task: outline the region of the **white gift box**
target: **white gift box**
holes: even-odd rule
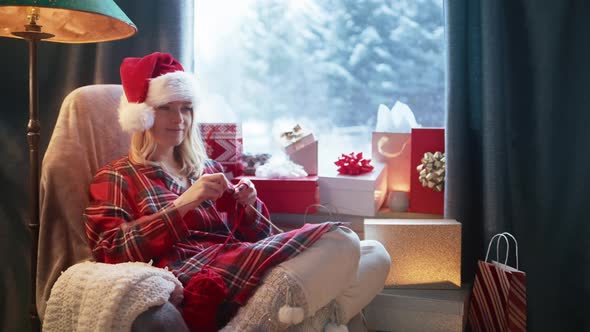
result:
[[[391,267],[385,283],[385,287],[424,288],[439,289],[460,287],[461,283],[461,224],[455,220],[445,219],[420,220],[414,219],[365,219],[364,226],[365,239],[377,240],[384,245],[391,258]]]
[[[366,173],[359,175],[339,175],[335,169],[332,174],[321,174],[319,178],[320,200],[321,204],[333,209],[336,213],[341,214],[364,216],[375,216],[383,204],[386,195],[387,187],[387,179],[386,164],[376,163],[372,172]]]
[[[290,160],[297,164],[301,165],[308,174],[309,175],[318,175],[318,141],[314,141],[312,142],[292,151],[293,152],[288,153]]]
[[[451,290],[426,290],[404,289],[385,289],[375,297],[369,305],[363,309],[368,329],[372,330],[393,332],[402,331],[431,331],[464,331],[466,324],[470,287],[467,285],[461,289]]]

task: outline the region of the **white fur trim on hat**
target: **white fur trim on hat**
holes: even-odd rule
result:
[[[145,102],[155,107],[174,101],[191,101],[194,105],[198,102],[197,89],[197,82],[194,76],[188,73],[180,71],[175,71],[177,72],[168,73],[150,80],[149,88]]]
[[[123,131],[130,132],[130,133],[147,130],[153,126],[155,117],[155,113],[154,108],[145,103],[129,103],[124,93],[121,98],[121,100],[118,111],[119,111],[119,122]]]
[[[143,131],[152,127],[154,123],[155,113],[154,108],[167,103],[175,101],[189,101],[193,103],[193,109],[196,109],[199,101],[198,94],[197,80],[193,75],[181,71],[177,71],[159,76],[150,80],[148,92],[144,103],[129,103],[124,93],[119,107],[119,122],[123,130],[129,132]]]

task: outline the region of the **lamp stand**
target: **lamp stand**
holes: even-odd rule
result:
[[[38,90],[37,67],[37,47],[38,41],[53,37],[54,35],[41,32],[41,27],[33,21],[25,27],[25,31],[19,32],[13,32],[13,34],[27,40],[29,45],[29,119],[27,127],[27,140],[29,148],[29,169],[30,191],[30,209],[31,213],[28,227],[31,233],[31,257],[30,261],[31,277],[31,297],[30,314],[31,326],[33,331],[41,331],[41,326],[36,305],[36,286],[39,227],[39,155],[40,125],[38,114]]]

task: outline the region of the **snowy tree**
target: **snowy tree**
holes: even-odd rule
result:
[[[360,123],[368,116],[373,123],[376,108],[381,102],[390,106],[398,99],[410,105],[421,122],[426,125],[442,125],[444,84],[444,71],[443,67],[444,53],[441,2],[436,0],[413,1],[349,0],[332,0],[326,7],[338,8],[333,14],[331,23],[338,36],[330,46],[330,62],[335,62],[330,66],[339,68],[343,78],[330,80],[332,97],[337,98],[346,110],[346,121]]]
[[[399,0],[395,1],[373,0],[330,0],[314,2],[304,0],[294,9],[289,1],[268,0],[255,2],[251,7],[248,17],[241,26],[241,35],[243,39],[245,75],[242,85],[240,105],[248,113],[261,111],[270,118],[296,113],[305,116],[323,115],[331,118],[339,125],[374,124],[377,106],[381,103],[391,105],[398,99],[410,105],[421,123],[428,126],[443,125],[444,70],[443,65],[444,56],[441,0]]]
[[[216,63],[206,64],[219,70],[215,73],[211,72],[207,80],[220,82],[216,90],[221,91],[226,101],[243,119],[255,118],[272,123],[275,119],[289,115],[342,126],[374,126],[378,104],[393,105],[396,100],[407,103],[413,110],[419,123],[425,126],[443,126],[444,58],[442,0],[252,0],[241,14],[239,27],[232,36],[231,48],[221,54]],[[226,74],[224,67],[231,78],[218,78]]]
[[[249,112],[263,112],[264,116],[271,119],[287,114],[314,114],[318,109],[325,108],[329,97],[324,86],[326,79],[314,70],[313,55],[307,51],[315,47],[319,48],[322,38],[320,29],[323,22],[314,17],[289,10],[288,1],[261,1],[252,5],[247,19],[243,21],[240,32],[245,52],[244,65],[245,78],[242,83],[242,98],[240,104]]]

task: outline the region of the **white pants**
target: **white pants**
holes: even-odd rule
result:
[[[386,250],[379,242],[372,240],[360,241],[356,233],[345,227],[339,227],[334,230],[326,233],[309,248],[302,253],[291,259],[280,264],[291,276],[299,281],[307,300],[309,315],[313,315],[316,311],[335,299],[339,306],[344,317],[340,317],[342,323],[346,323],[365,307],[383,287],[390,267],[390,258]]]

